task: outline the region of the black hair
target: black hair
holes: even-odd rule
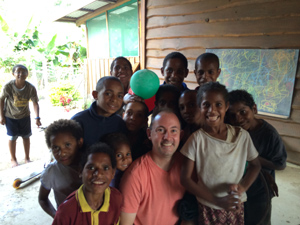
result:
[[[126,110],[126,109],[128,105],[128,104],[133,103],[138,103],[142,105],[143,106],[143,110],[145,118],[147,118],[149,113],[149,111],[148,107],[144,102],[138,101],[130,101],[132,102],[128,102],[126,105],[125,104],[123,108],[125,112]]]
[[[164,85],[159,86],[157,93],[156,91],[155,100],[156,98],[155,103],[157,103],[164,93],[166,93],[170,92],[174,94],[175,98],[179,99],[180,95],[180,93],[181,93],[179,89],[173,85],[168,84],[164,84]]]
[[[228,97],[229,95],[229,101],[230,105],[233,105],[234,103],[241,102],[246,105],[252,109],[255,104],[255,102],[252,95],[245,90],[234,90],[230,92],[229,91]]]
[[[28,75],[28,71],[27,67],[21,64],[17,64],[13,67],[12,72],[12,73],[16,73],[14,72],[18,69],[16,68],[21,68],[21,69],[26,71]]]
[[[103,88],[105,84],[108,80],[112,80],[116,81],[120,83],[123,89],[124,89],[124,87],[122,83],[118,78],[111,76],[106,76],[101,78],[100,78],[97,83],[96,87],[96,91],[98,91],[99,92],[102,88],[103,90]]]
[[[132,66],[129,60],[126,58],[122,56],[118,56],[120,57],[115,58],[111,64],[110,66],[110,70],[112,71],[115,63],[117,60],[121,59],[125,60],[128,64],[130,68],[131,72],[132,70]]]
[[[223,96],[226,104],[228,101],[228,92],[225,86],[221,84],[218,82],[209,82],[200,86],[200,87],[197,94],[197,103],[199,107],[201,107],[201,103],[203,98],[204,93],[206,93],[210,91],[221,93]]]
[[[220,65],[219,61],[219,57],[216,54],[207,52],[208,53],[204,53],[197,57],[196,61],[195,62],[195,68],[197,71],[197,63],[201,61],[202,60],[208,61],[208,60],[214,63],[216,63],[218,69],[219,69],[219,65]]]
[[[180,96],[181,97],[186,94],[188,93],[192,93],[190,92],[195,93],[197,94],[197,90],[187,89],[183,91]]]
[[[162,108],[164,109],[154,110],[153,111],[151,119],[151,122],[149,128],[151,129],[156,116],[163,112],[169,113],[173,113],[178,119],[180,124],[180,129],[182,126],[183,121],[181,116],[180,113],[176,110],[171,109],[167,108]]]
[[[56,135],[60,133],[70,133],[77,141],[81,139],[79,138],[83,138],[83,132],[82,128],[79,123],[74,120],[65,119],[62,119],[55,121],[48,126],[45,131],[45,135],[46,143],[49,149],[51,146],[51,142],[50,140],[51,136]]]
[[[110,158],[112,167],[114,170],[116,167],[116,158],[113,150],[110,146],[105,143],[101,142],[97,142],[89,147],[84,155],[81,159],[81,165],[83,169],[84,167],[87,162],[88,156],[92,154],[101,153],[107,154]]]
[[[168,60],[176,58],[180,59],[184,65],[185,69],[189,68],[188,67],[188,63],[187,59],[182,53],[178,52],[173,52],[171,53],[170,53],[164,58],[163,63],[163,67],[164,69],[166,65],[168,61]]]
[[[105,143],[111,147],[114,151],[116,154],[117,149],[121,146],[119,145],[125,144],[129,146],[130,148],[130,143],[127,137],[124,133],[118,132],[113,132],[115,133],[110,133],[105,135],[101,138],[101,142]]]

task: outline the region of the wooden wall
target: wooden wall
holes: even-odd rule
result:
[[[112,62],[115,58],[109,58],[105,59],[87,59],[85,62],[86,67],[85,76],[85,84],[86,96],[90,96],[93,90],[95,90],[96,85],[98,80],[102,77],[106,76],[110,76],[110,66]],[[139,64],[139,57],[125,57],[131,62],[133,69]]]
[[[145,64],[146,68],[154,71],[162,78],[160,71],[163,59],[168,53],[175,51],[179,51],[187,57],[189,64],[190,73],[185,81],[190,89],[197,86],[194,74],[193,74],[195,59],[201,54],[205,52],[206,48],[216,48],[220,49],[235,48],[272,49],[285,48],[300,49],[300,0],[197,0],[166,0],[162,1],[152,0],[146,0],[146,38],[145,51],[146,57]],[[260,118],[264,118],[276,128],[282,137],[288,152],[288,161],[295,163],[300,165],[300,78],[299,61],[296,79],[290,119],[279,119],[271,117],[259,116]]]

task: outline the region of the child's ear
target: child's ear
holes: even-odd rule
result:
[[[226,113],[228,110],[230,105],[229,100],[226,104]]]
[[[97,100],[98,96],[98,92],[96,91],[94,91],[93,90],[92,95],[95,100]]]
[[[164,78],[164,67],[161,67],[161,73]]]
[[[81,148],[83,145],[83,138],[80,138],[77,142],[79,148]]]
[[[257,105],[255,103],[252,109],[255,115],[256,113],[257,115]]]
[[[148,139],[151,140],[151,129],[149,128],[148,127],[146,131],[147,133]]]
[[[188,75],[189,71],[189,69],[186,69],[185,79]]]
[[[221,71],[220,67],[217,72],[217,78],[218,78],[221,72]]]

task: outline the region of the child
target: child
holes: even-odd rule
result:
[[[187,76],[189,72],[188,68],[188,64],[187,60],[185,56],[179,52],[171,52],[173,53],[169,53],[164,59],[163,62],[163,66],[161,69],[161,73],[164,78],[165,79],[164,84],[168,84],[173,85],[179,89],[182,92],[187,89],[187,85],[183,82],[184,80]]]
[[[245,192],[250,186],[256,178],[260,169],[260,164],[257,158],[258,154],[247,132],[240,128],[231,126],[224,123],[225,114],[228,108],[228,93],[225,87],[217,82],[210,82],[201,86],[198,92],[197,101],[201,113],[202,127],[197,131],[193,133],[180,152],[186,157],[183,163],[181,174],[181,181],[187,190],[196,196],[199,203],[199,224],[244,224],[243,202],[246,200]],[[196,167],[198,182],[196,183],[192,178],[192,174],[194,167]],[[242,178],[246,160],[249,161],[249,168],[243,179]]]
[[[181,140],[183,144],[184,143],[185,143],[188,138],[192,133],[200,128],[200,109],[197,104],[197,91],[195,90],[185,90],[181,95],[179,99],[179,108],[181,116],[183,119],[185,123],[184,129],[184,134]]]
[[[177,87],[172,85],[167,84],[165,85],[160,86],[156,94],[155,106],[155,110],[161,111],[164,108],[172,109],[173,110],[179,112],[178,104],[178,100],[180,96],[180,91]]]
[[[205,83],[212,81],[215,82],[219,76],[221,72],[221,70],[219,67],[219,60],[218,56],[213,53],[203,53],[196,59],[195,64],[195,68],[194,72],[196,77],[197,82],[199,85],[196,89],[198,91],[199,87]]]
[[[262,166],[263,174],[270,174],[275,180],[275,170],[283,170],[286,165],[286,160],[287,156],[285,147],[276,129],[264,120],[255,118],[255,114],[257,114],[257,107],[251,94],[243,90],[234,90],[229,93],[229,100],[230,106],[228,112],[228,118],[230,123],[237,126],[240,126],[249,132],[251,138],[259,154],[259,159]],[[247,192],[247,202],[245,202],[245,224],[271,224],[271,210],[266,210],[271,203],[271,198],[268,198],[268,194],[265,190],[262,180],[258,177]],[[271,197],[277,194],[276,191],[271,193]],[[261,220],[265,214],[266,214],[265,219]]]
[[[36,116],[35,120],[38,127],[42,125],[41,124],[39,114],[39,108],[37,92],[34,86],[25,80],[28,76],[28,70],[24,65],[18,64],[12,68],[12,73],[16,80],[12,80],[5,85],[2,90],[0,98],[0,122],[2,125],[6,125],[7,130],[7,134],[9,137],[9,148],[11,156],[11,163],[12,167],[19,166],[16,156],[16,141],[19,136],[21,136],[23,140],[24,149],[25,153],[25,163],[30,162],[29,151],[30,153],[30,146],[31,126],[29,106],[29,100],[33,101],[33,105]]]
[[[125,121],[128,131],[127,136],[131,145],[132,159],[135,160],[146,153],[152,149],[152,144],[150,140],[149,140],[147,136],[146,131],[148,120],[148,115],[149,113],[148,108],[144,102],[143,102],[133,101],[135,102],[130,102],[126,105],[125,106],[125,111],[123,115],[123,120]]]
[[[95,100],[92,104],[89,109],[78,113],[71,118],[80,123],[83,129],[84,135],[84,142],[85,146],[89,146],[99,141],[102,136],[108,133],[115,132],[126,132],[126,127],[125,123],[119,115],[115,114],[121,107],[123,102],[124,90],[123,86],[121,82],[118,78],[114,77],[103,77],[97,82],[96,90],[92,92],[92,94]]]
[[[124,87],[124,92],[126,95],[130,87],[130,80],[133,73],[132,68],[132,66],[130,62],[127,58],[121,56],[116,58],[115,58],[111,64],[110,71],[110,75],[115,77],[119,79],[123,85]]]
[[[123,174],[125,170],[129,167],[132,162],[132,158],[131,153],[130,144],[125,134],[121,133],[112,133],[105,135],[102,139],[102,141],[110,146],[114,151],[115,156],[116,160],[116,171],[115,175],[110,184],[110,186],[119,189],[119,185]]]
[[[110,183],[114,176],[116,167],[116,161],[113,150],[107,145],[101,142],[95,144],[90,147],[84,160],[84,167],[82,173],[82,177],[83,185],[78,190],[73,192],[66,200],[63,204],[60,205],[53,221],[53,225],[66,224],[71,225],[80,224],[100,224],[104,225],[119,224],[119,219],[121,210],[121,206],[123,199],[121,193],[116,189],[108,186]]]
[[[57,207],[65,200],[65,198],[75,190],[79,188],[82,182],[79,176],[80,169],[79,166],[79,158],[80,160],[79,150],[83,144],[83,132],[80,124],[72,120],[60,119],[49,125],[45,132],[46,144],[51,150],[53,155],[56,160],[48,165],[41,175],[41,184],[38,197],[40,206],[42,207],[44,211],[54,218],[56,211],[48,198],[51,190],[53,189]]]

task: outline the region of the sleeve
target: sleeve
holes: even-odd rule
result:
[[[251,161],[258,157],[259,154],[258,153],[254,145],[250,136],[247,131],[244,131],[244,135],[246,135],[245,140],[245,144],[247,152],[247,161]]]
[[[265,152],[268,154],[261,156],[273,162],[275,165],[280,166],[284,165],[286,163],[287,155],[285,147],[281,138],[277,131],[276,131],[274,127],[274,132],[269,136],[270,138],[268,148],[269,149]]]
[[[36,88],[31,84],[29,85],[31,85],[31,89],[30,98],[32,102],[38,102],[39,100],[37,94]]]
[[[3,99],[7,98],[8,94],[7,95],[8,84],[5,84],[2,89],[1,91],[0,98],[1,100],[5,100]]]
[[[194,132],[194,134],[191,135],[184,145],[180,151],[183,155],[193,161],[196,161],[197,144],[197,137]]]
[[[43,171],[41,175],[40,180],[41,184],[45,189],[50,190],[52,189],[52,181],[51,177],[52,171],[51,173],[52,169],[52,164],[49,164]]]
[[[71,224],[71,221],[69,217],[60,206],[56,212],[52,225],[64,225]]]
[[[122,178],[120,186],[120,192],[122,193],[123,197],[123,203],[121,207],[121,211],[127,213],[137,213],[140,204],[142,199],[142,191],[141,178],[137,172],[136,170],[134,171],[126,171]]]

